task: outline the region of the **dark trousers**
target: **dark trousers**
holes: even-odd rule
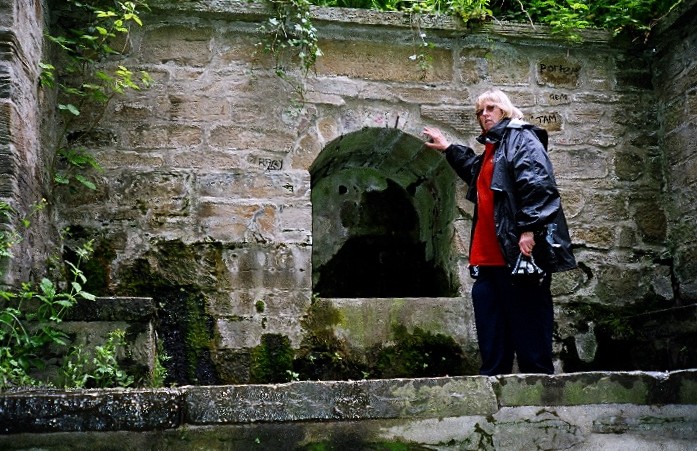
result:
[[[514,355],[517,357],[518,367],[521,373],[536,373],[553,374],[552,353],[553,309],[550,288],[551,277],[547,276],[541,284],[515,284],[508,268],[502,267],[480,267],[478,276],[472,288],[472,295],[479,348],[482,359],[480,374],[485,375],[509,374],[512,370]]]

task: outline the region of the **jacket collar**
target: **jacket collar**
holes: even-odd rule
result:
[[[482,134],[476,138],[479,143],[484,144],[487,142],[499,143],[503,137],[503,136],[508,125],[511,120],[510,118],[504,118],[495,125],[486,133]]]

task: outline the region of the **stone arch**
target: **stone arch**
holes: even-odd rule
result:
[[[455,215],[455,176],[443,156],[424,146],[421,140],[398,129],[368,127],[338,137],[326,145],[309,168],[311,177],[313,218],[313,291],[322,297],[440,297],[457,295],[458,280],[453,271],[452,242],[453,234],[452,221]]]

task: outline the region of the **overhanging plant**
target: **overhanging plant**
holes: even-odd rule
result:
[[[149,87],[153,80],[146,71],[135,72],[117,61],[128,51],[129,32],[133,26],[142,26],[140,12],[149,9],[145,0],[125,1],[99,0],[86,1],[64,0],[54,2],[54,11],[59,16],[61,25],[56,32],[47,35],[47,39],[57,47],[59,64],[41,63],[42,72],[40,80],[41,87],[57,90],[57,108],[61,123],[53,148],[50,171],[56,185],[66,185],[74,180],[91,189],[97,188],[89,176],[90,168],[99,171],[101,167],[90,151],[80,144],[80,139],[90,134],[100,124],[109,103],[115,96]],[[91,110],[91,117],[85,118],[85,110]],[[73,130],[79,124],[80,130]]]

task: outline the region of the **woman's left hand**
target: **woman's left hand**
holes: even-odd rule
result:
[[[528,231],[522,233],[519,240],[519,247],[520,251],[524,256],[529,257],[532,253],[533,248],[535,243],[534,235],[532,231]]]

